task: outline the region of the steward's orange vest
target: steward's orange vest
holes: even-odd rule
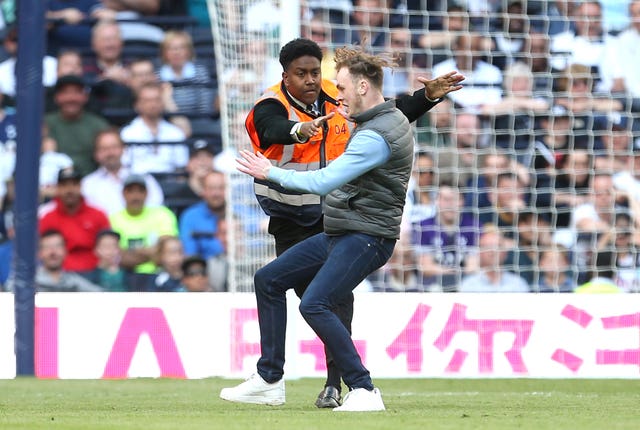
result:
[[[299,171],[317,170],[335,159],[343,153],[350,135],[351,124],[337,112],[327,123],[323,131],[304,143],[288,144],[272,144],[265,151],[261,148],[254,122],[254,109],[249,112],[245,123],[254,151],[260,152],[270,160],[274,166]],[[267,215],[290,219],[300,225],[314,225],[322,216],[321,198],[317,195],[287,190],[276,184],[269,181],[254,180],[254,189],[257,199]],[[312,121],[314,117],[298,109],[286,98],[281,82],[269,88],[255,104],[269,98],[275,99],[283,105],[289,114],[289,121],[304,122]],[[320,106],[323,116],[335,111],[338,107],[335,101],[338,92],[336,86],[330,81],[323,79],[321,101],[327,96],[329,101],[324,101],[324,109]]]

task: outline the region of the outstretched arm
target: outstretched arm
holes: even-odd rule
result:
[[[464,76],[455,71],[453,71],[433,79],[428,79],[424,77],[419,77],[416,79],[425,86],[410,95],[401,96],[396,99],[396,107],[408,118],[409,122],[413,122],[442,100],[442,98],[451,92],[460,90],[462,87],[461,83],[465,78]]]

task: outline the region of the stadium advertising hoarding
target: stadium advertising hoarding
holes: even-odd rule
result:
[[[426,294],[357,293],[353,328],[354,338],[366,365],[374,377],[455,377],[640,378],[640,295]],[[254,371],[259,349],[259,336],[254,294],[248,293],[146,293],[46,293],[36,295],[36,375],[43,378],[89,379],[143,377],[201,378],[215,376],[244,378]],[[286,377],[324,377],[325,368],[322,344],[299,315],[297,298],[292,295],[289,299]],[[0,292],[0,378],[15,377],[13,295]]]

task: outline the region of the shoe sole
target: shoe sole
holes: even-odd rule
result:
[[[222,394],[221,392],[220,398],[227,401],[239,403],[254,404],[266,405],[271,406],[279,406],[285,404],[285,399],[266,399],[260,396],[252,396],[234,397]]]
[[[339,403],[333,399],[317,399],[315,403],[315,406],[319,408],[335,408],[340,406],[340,403]]]

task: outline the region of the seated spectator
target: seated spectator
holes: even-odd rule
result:
[[[92,21],[91,23],[92,14],[102,8],[101,0],[51,0],[47,2],[47,8],[45,14],[46,18],[49,22],[47,29],[47,50],[50,55],[57,55],[59,50],[64,47],[71,48],[90,48]]]
[[[444,182],[448,182],[462,186],[468,183],[469,179],[473,177],[479,166],[477,156],[486,147],[486,143],[483,138],[482,128],[479,116],[475,113],[470,111],[457,111],[453,118],[451,135],[450,136],[450,144],[434,151],[434,160],[437,167],[434,180],[437,183]]]
[[[78,50],[64,49],[59,51],[57,58],[56,77],[51,86],[45,86],[45,114],[54,111],[57,107],[54,100],[55,96],[55,83],[60,77],[68,75],[74,75],[83,78],[83,69],[82,58]],[[90,92],[89,96],[88,109],[95,113],[100,114],[92,106],[92,97]]]
[[[100,110],[107,108],[125,108],[131,106],[133,96],[128,86],[129,80],[129,73],[122,56],[123,42],[118,23],[108,20],[100,20],[92,27],[91,45],[93,54],[84,65],[83,69],[85,78],[91,86],[94,108]]]
[[[205,175],[202,200],[186,209],[181,215],[179,224],[180,236],[186,255],[197,255],[205,259],[217,256],[223,252],[222,244],[217,236],[217,230],[218,220],[225,217],[226,203],[226,179],[223,173],[215,171]]]
[[[553,67],[550,60],[550,39],[548,35],[540,32],[532,31],[527,36],[519,54],[520,61],[527,63],[532,73],[534,81],[533,89],[535,97],[543,96],[547,96],[553,91],[553,77],[561,72]]]
[[[122,191],[124,182],[130,174],[130,169],[123,166],[121,161],[124,153],[124,144],[117,129],[110,128],[100,132],[96,135],[94,146],[94,159],[99,164],[99,168],[82,179],[82,193],[88,203],[101,209],[109,215],[125,209],[125,201]],[[152,175],[144,174],[144,178],[146,182],[147,198],[145,202],[145,206],[158,206],[163,204],[164,199],[163,192],[159,184]]]
[[[83,174],[91,172],[97,167],[93,158],[93,141],[98,132],[109,127],[108,122],[103,118],[85,110],[89,95],[89,90],[82,78],[74,75],[66,75],[58,79],[55,85],[55,92],[54,99],[58,110],[46,114],[44,120],[50,136],[57,141],[59,151],[67,155],[73,160],[74,168]]]
[[[41,209],[40,218],[38,228],[40,233],[53,229],[57,230],[63,235],[67,248],[67,252],[63,268],[69,271],[84,273],[94,270],[99,262],[94,252],[96,239],[99,232],[110,227],[109,220],[104,212],[87,204],[82,196],[80,183],[82,177],[77,170],[61,170],[58,175],[55,199]]]
[[[158,43],[162,40],[164,34],[162,29],[148,23],[142,22],[145,16],[154,16],[159,14],[161,7],[161,3],[167,3],[166,0],[101,0],[103,8],[93,13],[94,17],[100,20],[110,20],[117,21],[123,41],[133,40],[134,41],[144,41]]]
[[[132,122],[121,130],[121,139],[129,145],[126,149],[123,157],[125,166],[135,173],[171,173],[182,171],[188,162],[188,148],[182,143],[186,137],[180,129],[163,118],[162,88],[159,83],[150,83],[143,86],[136,95],[135,109],[138,115]]]
[[[14,99],[16,95],[16,65],[18,49],[18,34],[17,27],[15,26],[9,29],[3,40],[3,46],[9,57],[0,63],[0,93],[4,94],[9,99],[4,102],[15,107]],[[53,86],[56,81],[56,66],[57,62],[56,58],[46,55],[43,57],[42,84],[45,86]]]
[[[589,199],[586,203],[576,206],[571,215],[570,231],[572,235],[574,250],[577,261],[577,269],[579,273],[578,282],[583,283],[588,275],[589,263],[595,250],[602,249],[608,238],[605,233],[614,227],[615,215],[617,207],[611,173],[597,173],[592,179],[589,191]]]
[[[512,241],[513,245],[509,252],[504,264],[507,269],[525,279],[529,285],[534,285],[538,283],[539,269],[540,250],[552,246],[552,231],[549,222],[540,214],[529,209],[525,209],[517,214],[517,220]]]
[[[478,157],[478,168],[466,182],[465,193],[465,210],[480,214],[486,214],[490,212],[493,205],[490,197],[495,189],[497,180],[499,175],[510,172],[514,172],[520,182],[525,186],[529,184],[529,173],[526,168],[508,155],[506,151],[492,151],[482,154]]]
[[[488,103],[480,105],[480,113],[489,118],[490,128],[495,130],[497,146],[508,150],[515,155],[518,162],[526,166],[530,165],[533,154],[534,138],[531,131],[534,127],[535,114],[547,112],[549,108],[549,103],[546,99],[533,97],[533,75],[528,66],[521,62],[512,62],[504,72],[502,98],[496,103]]]
[[[40,232],[37,255],[38,261],[35,277],[35,284],[36,292],[99,292],[104,291],[99,286],[92,283],[84,277],[76,273],[65,270],[62,263],[66,261],[67,249],[63,235],[60,231],[52,229]],[[9,280],[8,291],[13,291],[13,280]]]
[[[109,218],[113,229],[121,235],[120,245],[123,250],[122,265],[125,269],[129,269],[138,274],[153,274],[157,270],[153,258],[157,249],[156,245],[159,238],[165,235],[175,236],[178,234],[177,221],[174,214],[167,208],[163,206],[150,207],[145,204],[147,196],[146,181],[144,177],[133,173],[125,179],[123,186],[123,194],[125,201],[125,209],[111,214]],[[143,289],[136,280],[133,289],[138,290]],[[139,281],[147,283],[143,275]]]
[[[607,232],[608,240],[603,245],[603,250],[611,250],[615,253],[616,261],[616,283],[623,292],[636,292],[640,291],[640,280],[638,270],[640,266],[640,253],[638,247],[639,233],[629,212],[625,210],[616,211],[614,228]]]
[[[182,282],[187,292],[205,292],[212,291],[208,283],[207,270],[207,265],[206,260],[196,256],[197,257],[187,257],[182,264],[182,274],[183,272]]]
[[[500,233],[495,227],[486,227],[480,237],[479,242],[479,269],[476,273],[470,274],[464,277],[459,288],[459,292],[468,293],[491,292],[500,293],[524,293],[529,292],[529,287],[526,281],[521,277],[506,270],[503,265],[507,255],[507,252],[505,240]]]
[[[360,45],[374,51],[383,51],[389,37],[390,21],[390,12],[387,0],[353,0],[353,9],[351,13],[349,26],[344,43]],[[337,41],[339,44],[343,41]],[[433,76],[440,76],[435,74]]]
[[[430,217],[434,215],[436,211],[435,203],[437,191],[434,179],[436,174],[436,170],[433,156],[430,152],[420,151],[415,155],[414,160],[413,175],[409,183],[406,206],[404,214],[409,223],[414,223]]]
[[[575,289],[575,293],[621,293],[622,291],[616,284],[615,280],[616,276],[616,254],[610,251],[599,251],[595,256],[595,261],[587,281],[580,285]]]
[[[415,225],[415,244],[418,263],[418,270],[421,275],[422,283],[427,291],[436,291],[455,292],[462,278],[463,274],[475,272],[478,268],[477,246],[480,229],[477,222],[472,215],[463,211],[463,199],[458,187],[445,183],[441,183],[438,188],[437,199],[435,203],[436,212],[434,216],[424,219]]]
[[[158,241],[155,260],[157,264],[157,269],[155,275],[149,278],[149,284],[146,291],[153,292],[176,292],[185,291],[185,287],[182,283],[183,274],[182,265],[185,258],[181,241],[177,236],[161,236]]]
[[[14,188],[12,179],[7,179],[1,184],[7,189],[0,199],[0,291],[4,290],[3,288],[9,278],[12,263],[13,245],[13,241],[15,237],[15,230],[13,224],[13,214]]]
[[[129,285],[130,277],[130,273],[121,267],[120,263],[122,256],[122,252],[119,245],[120,239],[120,234],[110,229],[106,229],[99,232],[96,239],[95,253],[98,259],[98,264],[96,268],[86,276],[90,281],[99,286],[105,291],[116,292],[121,292],[130,291]]]
[[[640,45],[640,0],[631,0],[629,4],[628,12],[631,19],[630,25],[618,35],[616,45],[619,51],[616,59],[620,64],[624,88],[625,92],[636,98],[640,98],[640,62],[637,61],[638,53],[638,48]]]
[[[140,58],[132,61],[128,64],[129,74],[129,86],[135,95],[145,84],[159,82],[159,78],[155,72],[155,67],[153,61],[148,58]],[[167,114],[172,114],[168,119],[169,122],[178,127],[184,132],[185,136],[190,137],[192,133],[189,119],[183,115],[173,115],[180,110],[174,99],[173,92],[173,85],[169,82],[162,82],[162,91],[163,111]],[[136,113],[131,109],[132,118]]]
[[[413,51],[411,46],[412,36],[410,30],[406,28],[394,28],[390,30],[388,43],[387,47],[389,52],[394,52],[397,66],[393,68],[384,68],[383,89],[383,96],[390,98],[394,98],[406,94],[412,94],[415,81],[415,71],[413,63]]]
[[[479,33],[471,32],[458,35],[453,46],[453,57],[434,65],[432,71],[432,76],[439,76],[452,70],[457,70],[466,77],[464,83],[465,91],[450,92],[448,96],[456,106],[465,108],[476,107],[482,104],[495,103],[499,102],[501,98],[502,71],[498,68],[482,60],[485,40]]]
[[[461,34],[470,32],[469,15],[465,7],[457,3],[449,2],[446,13],[442,16],[442,28],[424,32],[420,32],[417,42],[418,47],[427,50],[428,54],[427,62],[424,66],[429,69],[434,65],[446,60],[453,56],[453,47],[457,38]]]
[[[15,168],[15,161],[17,146],[17,116],[13,109],[8,109],[3,106],[4,97],[0,92],[0,159],[0,182],[12,175]],[[0,191],[0,198],[3,196]],[[3,187],[0,184],[0,189]]]
[[[216,95],[216,78],[215,72],[196,60],[192,37],[186,31],[167,31],[160,48],[160,57],[162,64],[158,70],[158,74],[162,82],[170,82],[174,87],[173,97],[181,113],[200,114],[190,118],[193,131],[198,130],[208,130],[219,129],[218,123],[213,120],[213,116],[218,114]]]
[[[507,2],[505,6],[494,23],[496,30],[491,39],[492,42],[489,62],[504,71],[515,62],[520,60],[519,53],[524,45],[526,36],[530,29],[529,20],[526,9],[527,0],[512,0]]]
[[[493,186],[488,196],[492,206],[479,213],[480,225],[492,224],[498,227],[503,235],[508,238],[512,239],[516,236],[518,214],[527,207],[525,188],[519,178],[512,173],[502,173],[497,176],[495,186]]]
[[[332,41],[331,36],[331,28],[323,18],[321,14],[313,14],[306,26],[304,22],[301,31],[302,37],[315,41],[321,49],[323,55],[321,63],[321,74],[324,79],[334,80],[336,75],[335,64],[333,60],[334,54],[331,45]],[[271,80],[271,84],[276,81],[279,79]],[[264,88],[265,90],[268,86]]]
[[[594,88],[599,91],[612,92],[618,92],[624,90],[624,81],[617,46],[617,37],[608,34],[602,27],[602,7],[599,1],[585,1],[579,3],[574,11],[575,23],[575,31],[569,31],[552,36],[551,50],[553,55],[552,59],[554,67],[562,70],[573,64],[581,64],[594,72]]]
[[[613,97],[610,93],[593,92],[593,75],[587,66],[579,64],[570,64],[563,72],[557,83],[557,92],[554,103],[567,109],[573,118],[573,133],[577,138],[588,142],[588,150],[602,151],[602,142],[594,135],[594,131],[604,128],[607,115],[622,111],[625,106],[625,97]]]
[[[73,160],[67,155],[57,151],[57,142],[49,136],[45,135],[42,140],[41,149],[39,175],[40,202],[46,202],[55,197],[59,172],[62,170],[69,170],[73,169]]]
[[[214,154],[216,150],[214,145],[203,139],[197,139],[190,147],[190,156],[186,168],[187,176],[171,177],[164,178],[161,182],[161,185],[165,194],[165,204],[168,206],[180,217],[186,208],[197,203],[201,200],[203,194],[204,180],[207,175],[214,170]]]
[[[543,293],[550,293],[557,292],[564,293],[573,292],[576,286],[571,270],[571,262],[566,249],[560,246],[544,248],[540,251],[539,258],[539,268],[540,272],[537,284],[533,286],[533,291]]]

